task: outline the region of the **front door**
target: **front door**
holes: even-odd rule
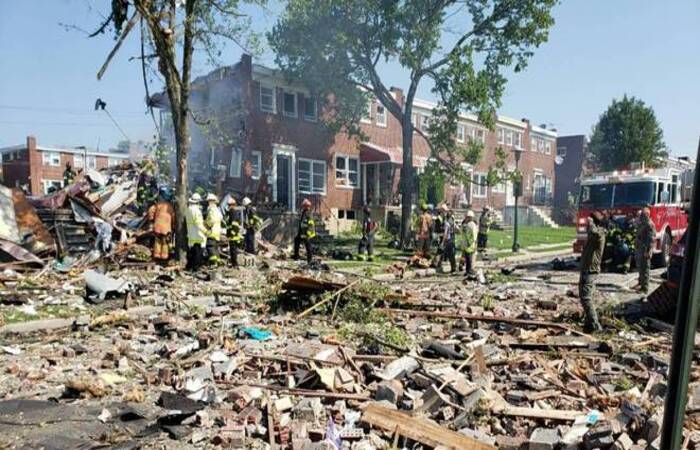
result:
[[[291,160],[289,156],[277,154],[276,158],[277,176],[276,181],[277,203],[283,206],[287,209],[291,209],[290,180],[291,182]]]

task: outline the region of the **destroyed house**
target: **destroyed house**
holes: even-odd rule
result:
[[[319,104],[302,84],[291,84],[276,70],[253,64],[250,55],[244,55],[236,65],[218,69],[193,81],[190,101],[192,146],[188,161],[192,186],[254,198],[260,209],[281,209],[295,213],[304,197],[312,201],[314,211],[324,219],[332,233],[352,227],[358,212],[365,203],[371,206],[379,218],[385,218],[388,211],[400,211],[400,170],[402,165],[401,130],[399,122],[376,99],[370,103],[360,125],[367,140],[363,141],[342,133],[332,135],[319,120]],[[510,168],[515,169],[514,150],[521,153],[519,167],[524,175],[524,189],[520,205],[549,205],[553,186],[556,131],[530,125],[528,120],[517,120],[499,116],[495,130],[491,131],[478,123],[475,116],[465,114],[461,117],[456,138],[458,146],[476,138],[486,144],[482,160],[474,167],[467,167],[477,184],[456,185],[449,183],[445,186],[443,200],[455,208],[470,206],[478,210],[488,203],[501,211],[514,204],[512,184],[506,183],[489,187],[483,185],[489,168],[495,161],[494,148],[503,147],[509,155]],[[420,133],[414,133],[414,165],[417,174],[421,174],[431,156],[428,144]],[[172,145],[174,141],[165,92],[151,97],[151,104],[161,109],[161,121],[165,139]],[[416,127],[425,133],[435,104],[417,100],[414,104],[413,120]],[[392,95],[402,105],[404,100],[402,89],[391,88]]]
[[[130,159],[127,153],[103,152],[81,148],[58,147],[38,145],[35,136],[28,136],[24,144],[0,148],[0,154],[2,158],[1,167],[2,184],[11,188],[20,188],[34,197],[44,195],[55,189],[64,187],[63,175],[67,163],[70,163],[77,173],[92,169],[97,170],[118,165],[123,161]]]

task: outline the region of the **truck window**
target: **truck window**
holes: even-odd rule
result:
[[[585,185],[581,187],[580,206],[586,208],[608,208],[612,206],[612,200],[614,185],[608,184],[603,184],[599,185]]]
[[[614,203],[614,207],[625,206],[642,206],[654,204],[655,192],[655,184],[652,182],[633,182],[629,183],[615,184]]]
[[[659,204],[663,203],[663,193],[665,190],[665,183],[660,182],[658,185],[657,193],[656,198],[656,203]]]
[[[670,196],[670,201],[673,205],[674,204],[678,203],[678,192],[679,176],[677,175],[672,175],[672,179],[670,187],[671,187]]]

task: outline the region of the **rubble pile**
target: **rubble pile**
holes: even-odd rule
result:
[[[8,325],[0,330],[0,445],[33,448],[196,448],[367,449],[400,448],[481,449],[626,449],[658,448],[671,335],[606,316],[606,334],[590,336],[580,332],[575,320],[576,301],[565,294],[570,285],[553,279],[566,276],[533,266],[524,277],[488,269],[480,282],[431,274],[416,278],[408,271],[378,275],[376,279],[312,270],[300,264],[261,256],[251,266],[238,269],[214,268],[193,275],[162,267],[124,268],[114,263],[106,273],[38,271],[3,278],[4,289],[18,306],[53,299],[71,304],[71,318],[30,327]],[[694,383],[688,409],[687,448],[696,448],[700,391]]]

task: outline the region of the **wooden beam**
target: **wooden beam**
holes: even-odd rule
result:
[[[585,412],[572,410],[541,409],[537,409],[524,407],[517,407],[507,406],[509,407],[495,409],[491,412],[502,415],[516,417],[524,417],[536,419],[543,419],[565,421],[569,421],[573,422],[578,416],[585,415]]]
[[[361,420],[371,425],[402,436],[431,447],[440,447],[457,450],[496,450],[494,446],[484,443],[475,439],[448,429],[429,421],[417,418],[401,412],[383,407],[375,403],[371,403],[364,408]]]

